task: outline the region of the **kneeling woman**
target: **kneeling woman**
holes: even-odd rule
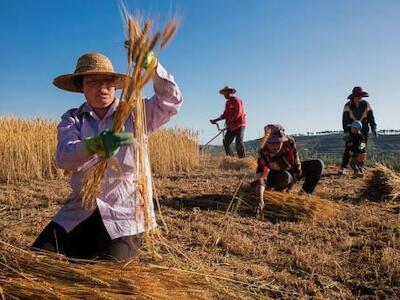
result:
[[[296,181],[305,178],[305,180],[300,193],[304,193],[310,195],[312,194],[324,170],[324,163],[320,160],[309,160],[300,162],[296,147],[295,140],[291,137],[286,136],[284,129],[281,125],[270,124],[264,127],[265,133],[259,153],[257,172],[258,179],[255,183],[257,192],[259,195],[259,204],[257,209],[257,213],[261,213],[265,206],[263,197],[266,186],[274,190],[283,191],[291,188]]]

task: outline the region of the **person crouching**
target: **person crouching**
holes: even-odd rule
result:
[[[300,161],[294,138],[286,136],[284,128],[280,125],[275,124],[271,124],[264,127],[265,134],[259,152],[257,172],[258,179],[252,185],[256,187],[256,192],[259,197],[259,203],[257,209],[257,214],[261,213],[265,206],[264,201],[264,192],[266,187],[279,191],[290,190],[295,182],[305,177],[305,180],[300,193],[311,195],[319,181],[324,169],[324,163],[318,159],[314,160]]]
[[[364,166],[366,159],[366,145],[364,136],[361,131],[362,127],[362,122],[355,120],[350,125],[350,133],[345,136],[346,146],[349,150],[351,157],[350,162],[350,166],[354,173],[355,177],[362,177],[364,174]]]

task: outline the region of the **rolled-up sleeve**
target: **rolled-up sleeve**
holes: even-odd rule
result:
[[[166,123],[178,112],[183,102],[183,98],[180,90],[174,80],[173,76],[168,73],[160,63],[158,63],[157,69],[153,79],[155,95],[154,95],[148,100],[146,100],[145,111],[146,109],[146,114],[147,130],[149,134],[153,132]]]
[[[58,140],[56,156],[56,163],[59,168],[69,171],[73,171],[78,169],[82,165],[90,159],[93,155],[87,151],[81,138],[79,122],[79,119],[75,115],[76,108],[66,112],[62,117],[62,119],[58,126]]]

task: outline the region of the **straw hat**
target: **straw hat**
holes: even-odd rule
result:
[[[228,86],[226,86],[219,91],[220,94],[224,94],[226,92],[230,92],[234,94],[236,93],[236,89],[232,87]]]
[[[126,84],[128,76],[121,74],[115,72],[111,62],[109,58],[99,53],[87,53],[80,57],[77,62],[75,70],[73,74],[68,74],[59,76],[54,79],[53,84],[57,87],[61,89],[73,92],[82,92],[82,88],[77,83],[76,78],[80,76],[89,75],[113,75],[115,78],[115,88],[119,89],[123,88]]]

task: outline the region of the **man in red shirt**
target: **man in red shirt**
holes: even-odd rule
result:
[[[243,140],[244,132],[246,123],[245,114],[243,108],[243,104],[241,99],[233,95],[237,92],[234,88],[227,86],[226,86],[218,92],[225,97],[226,101],[225,109],[222,115],[216,119],[211,120],[209,121],[213,124],[221,120],[226,120],[227,130],[223,142],[226,154],[230,156],[234,156],[230,146],[234,139],[235,139],[236,148],[239,158],[245,158],[245,152]]]

